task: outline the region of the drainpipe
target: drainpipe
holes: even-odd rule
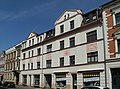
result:
[[[107,71],[106,68],[107,70],[106,65],[106,48],[105,41],[106,43],[105,38],[105,30],[106,30],[104,25],[105,23],[105,18],[106,18],[102,10],[102,25],[103,37],[103,44],[104,48],[103,46],[104,53],[103,51],[104,55],[104,64],[105,76],[105,87],[107,87]]]

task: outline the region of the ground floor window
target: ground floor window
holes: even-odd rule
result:
[[[56,83],[57,87],[65,87],[66,85],[66,74],[60,74],[62,75],[58,74],[60,75],[56,75]]]
[[[27,75],[23,75],[23,85],[27,85]]]
[[[84,86],[90,86],[88,85],[96,86],[100,86],[100,74],[101,73],[97,72],[92,73],[94,72],[90,73],[83,73],[83,82]]]
[[[39,85],[40,79],[40,75],[34,75],[34,83],[35,85]]]

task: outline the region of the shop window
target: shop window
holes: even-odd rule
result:
[[[70,29],[74,29],[74,20],[73,20],[71,21],[70,22]]]
[[[118,53],[120,53],[120,39],[117,39],[117,41]]]
[[[52,45],[53,44],[47,46],[47,52],[51,52],[52,50]]]
[[[75,55],[71,56],[70,57],[70,65],[75,65]]]
[[[40,69],[40,62],[37,62],[37,69]]]
[[[60,33],[63,33],[64,31],[64,25],[61,25],[60,28]]]
[[[94,73],[90,72],[88,73],[83,73],[83,82],[84,86],[91,86],[89,85],[94,86],[100,86],[100,73],[98,72],[92,72]]]
[[[64,49],[64,40],[62,41],[60,41],[60,49]]]
[[[51,66],[51,60],[46,60],[46,68],[50,68]]]
[[[39,86],[40,80],[40,75],[34,75],[34,84]]]
[[[87,59],[88,63],[97,62],[98,62],[98,52],[90,52],[92,53],[87,53]]]
[[[120,12],[116,14],[115,13],[116,25],[120,24]]]
[[[27,83],[27,75],[23,75],[23,85],[26,85]]]
[[[56,85],[58,86],[55,86],[59,89],[60,87],[60,89],[65,87],[66,85],[66,75],[64,74],[58,74],[60,75],[56,75]]]
[[[60,58],[60,65],[61,67],[64,66],[64,57]]]
[[[87,34],[87,41],[88,43],[97,41],[97,31],[96,30],[88,33]]]
[[[70,41],[70,47],[76,46],[75,45],[75,37],[73,37],[69,39]]]

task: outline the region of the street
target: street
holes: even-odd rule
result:
[[[0,89],[40,89],[42,88],[37,88],[24,86],[16,86],[16,88],[10,88],[2,87],[1,85]]]

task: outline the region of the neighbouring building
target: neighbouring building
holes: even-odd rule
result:
[[[105,47],[106,59],[105,57],[106,61],[106,79],[107,85],[108,87],[109,85],[110,89],[119,89],[120,87],[120,0],[113,0],[109,2],[103,5],[102,4],[103,13],[102,11],[103,21],[104,33],[105,43]]]
[[[33,32],[30,33],[26,39],[22,44],[22,52],[20,64],[20,84],[23,85],[32,86],[45,87],[49,87],[55,89],[59,89],[63,88],[68,89],[79,89],[83,86],[90,85],[96,85],[105,86],[105,72],[104,67],[105,69],[104,62],[104,44],[103,33],[102,18],[102,14],[100,9],[95,9],[85,14],[83,14],[81,10],[65,10],[55,22],[55,26],[54,29],[52,29],[44,33],[40,34]]]
[[[3,52],[0,52],[0,81],[3,81],[4,70],[5,58],[5,51],[1,51]]]
[[[20,70],[20,66],[21,54],[22,50],[21,52],[22,43],[20,43],[10,48],[5,51],[6,54],[5,59],[5,63],[4,70],[5,68],[4,73],[4,81],[9,81],[14,82],[17,86],[19,83],[19,78]]]

